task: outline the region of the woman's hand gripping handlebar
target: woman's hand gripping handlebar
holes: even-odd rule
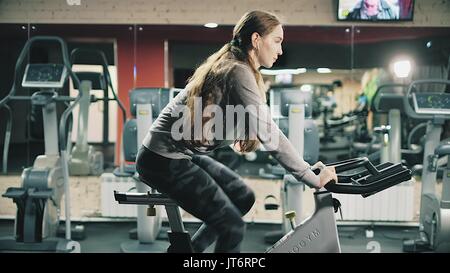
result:
[[[312,165],[311,169],[315,174],[319,176],[320,180],[319,188],[325,187],[324,186],[328,183],[337,183],[338,179],[335,168],[334,166],[327,166],[320,161]]]
[[[411,179],[411,171],[399,163],[395,164],[388,162],[375,166],[366,158],[362,157],[363,158],[355,158],[330,164],[325,167],[318,163],[313,166],[312,170],[316,175],[323,176],[324,182],[324,186],[329,192],[348,194],[360,194],[364,197],[366,197],[393,186],[405,181]],[[329,173],[334,166],[334,175]],[[336,183],[328,183],[333,181]]]

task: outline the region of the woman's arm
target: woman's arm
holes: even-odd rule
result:
[[[232,70],[230,79],[234,88],[231,94],[238,104],[242,104],[249,115],[250,127],[257,125],[256,136],[260,141],[264,147],[280,164],[298,180],[303,182],[313,188],[320,188],[320,178],[312,172],[310,165],[301,158],[295,148],[287,138],[281,131],[271,117],[268,105],[262,99],[254,76],[249,67],[239,64]]]

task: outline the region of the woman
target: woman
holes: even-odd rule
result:
[[[204,222],[192,238],[193,251],[202,252],[216,240],[215,252],[239,252],[245,229],[245,224],[242,218],[251,208],[256,200],[254,194],[238,175],[225,166],[204,154],[223,146],[233,144],[235,149],[241,152],[255,151],[260,143],[290,172],[299,180],[314,188],[320,188],[333,179],[338,181],[333,167],[326,167],[319,162],[312,166],[322,168],[319,177],[315,175],[309,166],[299,155],[271,118],[266,103],[264,84],[258,70],[260,66],[270,68],[282,52],[283,30],[279,20],[274,15],[261,11],[252,11],[244,15],[234,28],[232,41],[213,54],[197,69],[186,87],[160,114],[153,124],[146,137],[137,157],[137,170],[143,182],[172,198],[182,208]],[[241,106],[246,109],[246,118],[234,121],[234,114],[220,116],[217,111],[212,115],[205,114],[207,108],[224,111],[229,106]],[[232,128],[221,129],[229,120],[233,121]],[[225,123],[209,126],[210,122],[218,120]],[[179,118],[179,108],[183,108],[183,118]],[[199,119],[196,113],[205,108]],[[237,127],[237,136],[233,133]],[[222,137],[221,133],[225,133],[226,137]]]

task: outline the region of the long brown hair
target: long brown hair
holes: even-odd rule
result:
[[[265,89],[262,77],[258,69],[249,55],[249,52],[253,47],[251,39],[252,34],[256,32],[262,37],[272,32],[274,28],[281,24],[279,20],[275,15],[262,11],[252,11],[243,15],[234,27],[232,40],[212,55],[203,63],[197,68],[193,75],[189,80],[190,92],[186,104],[190,111],[190,113],[194,113],[194,101],[195,97],[202,97],[202,109],[209,105],[214,103],[218,105],[223,104],[226,98],[227,86],[227,76],[237,63],[246,63],[252,70],[259,88],[262,99],[266,101]],[[239,144],[239,148],[241,152],[248,152],[256,150],[259,145],[259,140],[249,139],[248,131],[244,140],[235,140],[234,145]],[[205,146],[205,141],[203,136],[201,141],[190,140],[190,143],[194,146]],[[202,117],[202,127],[211,117]],[[194,126],[194,119],[191,119],[192,133]]]

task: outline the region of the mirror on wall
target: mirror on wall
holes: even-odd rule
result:
[[[368,104],[371,105],[379,98],[375,98],[375,92],[378,87],[388,84],[401,84],[407,86],[414,80],[427,79],[448,79],[449,75],[450,33],[450,28],[416,27],[412,28],[365,26],[359,26],[354,28],[353,52],[352,53],[354,74],[358,76],[361,87],[361,94],[367,97]],[[371,127],[381,124],[387,120],[385,116],[381,112],[379,116],[375,115],[368,120],[372,123]],[[425,87],[430,91],[438,91],[434,88],[443,88],[443,86],[433,85],[429,85]]]
[[[200,44],[195,42],[183,42],[175,41],[170,43],[170,49],[169,53],[171,61],[171,66],[173,87],[178,88],[184,88],[188,80],[192,75],[197,67],[204,61],[212,54],[220,49],[223,43],[204,43]]]
[[[41,24],[18,25],[0,24],[2,38],[0,41],[2,60],[0,67],[2,71],[0,81],[0,98],[4,97],[10,90],[14,73],[14,67],[18,57],[25,43],[29,38],[37,36],[57,36],[63,38],[66,42],[69,53],[76,48],[99,50],[104,52],[115,89],[118,93],[117,68],[117,40],[126,40],[127,26],[108,26]],[[12,119],[11,138],[8,157],[8,172],[21,172],[23,167],[32,165],[36,156],[45,153],[43,121],[41,107],[32,105],[27,101],[12,101],[13,107],[21,110],[13,112]],[[88,142],[96,144],[109,151],[110,157],[104,159],[104,163],[113,163],[115,138],[117,129],[117,104],[111,101],[106,105],[103,99],[104,90],[92,90],[91,95],[95,102],[89,106],[91,115],[88,133]],[[62,63],[62,57],[59,43],[38,41],[32,45],[31,52],[28,58],[30,63]],[[98,59],[84,55],[77,58],[77,64],[73,67],[75,71],[82,70],[88,67],[98,72],[102,69]],[[3,154],[7,115],[4,107],[0,116],[0,146]],[[31,88],[22,88],[20,84],[16,87],[17,95],[30,95],[39,90]],[[72,140],[76,142],[77,132],[78,109],[74,110]],[[61,91],[61,96],[75,93],[73,84],[66,84]],[[57,104],[58,117],[63,112],[66,106],[62,104]],[[20,83],[25,67],[19,68],[18,82]],[[107,112],[108,119],[104,127],[103,112]],[[2,165],[4,160],[2,155]]]
[[[409,81],[422,78],[447,78],[449,50],[450,28],[427,28],[419,27],[411,28],[389,27],[371,27],[355,27],[354,32],[355,32],[353,44],[353,70],[369,70],[375,68],[383,69],[386,74],[394,81],[407,83]]]
[[[328,117],[339,118],[359,107],[361,96],[368,92],[366,85],[376,81],[408,84],[411,80],[425,78],[449,78],[450,28],[440,27],[407,27],[370,25],[364,26],[342,25],[340,26],[284,26],[283,53],[271,69],[261,69],[267,88],[273,85],[293,85],[313,90],[317,99],[315,116],[318,122],[324,124],[324,105],[330,103],[334,106],[326,112]],[[231,39],[232,26],[220,26],[216,29],[208,29],[201,26],[97,25],[8,24],[0,24],[0,54],[2,61],[0,65],[0,97],[4,97],[11,87],[15,62],[24,44],[29,37],[37,35],[55,35],[64,37],[68,41],[69,49],[83,45],[92,46],[105,50],[110,66],[114,66],[117,81],[116,90],[123,101],[128,105],[128,91],[133,87],[148,85],[183,88],[195,69],[208,57]],[[32,107],[23,105],[25,110],[15,115],[13,124],[23,124],[12,131],[13,142],[26,145],[21,146],[24,154],[19,158],[27,158],[28,162],[17,163],[17,168],[32,164],[31,144],[42,132],[31,132],[38,126],[30,126],[22,120],[30,120]],[[37,46],[33,51],[33,61],[58,60],[51,45]],[[2,144],[6,126],[0,126],[0,140]],[[1,124],[6,124],[5,116],[2,108]],[[396,73],[408,73],[399,77]]]
[[[9,102],[7,107],[4,106],[0,108],[0,151],[1,173],[5,172],[9,172],[14,169],[21,169],[22,166],[32,163],[33,158],[30,149],[30,138],[29,129],[25,126],[15,126],[14,131],[11,126],[10,137],[11,141],[19,144],[13,149],[9,148],[9,155],[13,150],[16,155],[15,159],[21,158],[18,160],[11,159],[11,156],[5,159],[4,154],[5,141],[8,121],[11,117],[11,125],[24,124],[26,124],[25,120],[29,119],[31,109],[28,102],[19,101]],[[30,24],[0,24],[0,101],[6,97],[10,93],[13,82],[16,62],[23,47],[30,36]],[[25,91],[19,85],[17,89],[16,95],[23,95]],[[18,68],[19,74],[23,73],[25,67],[23,66]],[[13,111],[20,108],[22,111]],[[21,81],[18,78],[17,82]]]

